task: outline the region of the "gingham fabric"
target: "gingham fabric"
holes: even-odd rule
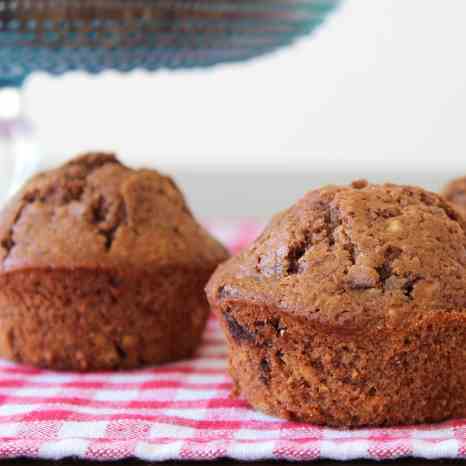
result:
[[[81,374],[49,372],[4,362],[0,362],[0,458],[25,456],[34,458],[55,459],[71,456],[97,460],[114,460],[131,457],[147,460],[202,460],[228,457],[243,460],[275,459],[308,460],[323,458],[347,460],[356,458],[389,459],[410,456],[428,458],[466,458],[466,420],[457,420],[440,424],[398,428],[368,429],[345,431],[289,422],[264,415],[251,409],[244,400],[229,397],[232,384],[226,372],[226,348],[217,322],[211,318],[202,346],[195,359],[155,368],[130,372]],[[213,231],[235,250],[240,249],[257,234],[259,227],[250,221],[233,225],[219,222],[211,225]]]

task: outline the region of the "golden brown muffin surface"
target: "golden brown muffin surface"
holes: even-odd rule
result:
[[[113,155],[95,153],[79,157],[57,169],[37,175],[7,204],[0,217],[0,356],[49,368],[84,370],[140,367],[190,356],[198,345],[208,314],[208,307],[201,290],[217,264],[226,258],[226,250],[196,222],[189,210],[182,194],[171,179],[152,170],[133,170],[121,164]]]
[[[448,183],[444,189],[443,194],[444,198],[452,204],[464,215],[466,215],[466,176],[452,180]]]
[[[328,187],[309,192],[291,208],[277,215],[251,247],[219,267],[207,286],[209,300],[222,322],[230,347],[230,371],[240,392],[257,408],[283,417],[338,426],[387,425],[428,421],[466,415],[466,287],[466,224],[462,217],[439,196],[416,187],[389,185],[376,186],[358,180],[350,187]]]

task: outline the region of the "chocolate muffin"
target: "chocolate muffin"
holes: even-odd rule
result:
[[[203,288],[216,266],[228,256],[225,249],[202,228],[193,217],[180,191],[170,178],[151,170],[133,170],[121,164],[112,154],[89,154],[77,158],[58,169],[36,175],[0,214],[0,357],[47,368],[82,371],[133,368],[176,360],[191,356],[199,344],[209,311]]]
[[[437,421],[452,417],[466,416],[466,224],[462,217],[439,196],[415,187],[391,185],[369,185],[362,180],[349,187],[327,187],[309,192],[291,208],[277,215],[251,247],[218,268],[207,287],[209,301],[219,318],[228,342],[230,372],[237,389],[254,407],[267,413],[293,420],[343,427],[395,425]]]
[[[445,199],[451,203],[464,215],[466,215],[466,176],[451,181],[447,185],[442,193]]]

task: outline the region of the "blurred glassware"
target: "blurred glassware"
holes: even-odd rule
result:
[[[291,43],[299,37],[311,33],[341,0],[0,0],[0,86],[3,90],[0,105],[7,109],[0,116],[0,154],[3,172],[9,172],[15,164],[13,190],[36,168],[39,151],[33,148],[33,134],[18,107],[20,100],[14,88],[21,86],[29,74],[39,70],[58,75],[67,71],[78,70],[95,73],[110,69],[126,72],[139,68],[150,70],[206,67],[220,63],[244,61],[264,54]]]
[[[0,201],[7,198],[19,189],[23,181],[31,175],[37,168],[40,160],[38,147],[31,124],[23,114],[22,97],[20,89],[12,87],[0,88],[0,196]]]

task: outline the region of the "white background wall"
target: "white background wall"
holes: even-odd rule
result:
[[[346,0],[341,8],[315,36],[302,41],[292,48],[252,63],[226,66],[199,72],[162,73],[151,75],[140,73],[122,77],[111,73],[93,79],[76,73],[57,80],[41,75],[31,78],[27,87],[30,114],[38,126],[41,140],[51,162],[59,161],[81,150],[98,148],[116,150],[133,163],[150,163],[166,169],[181,167],[199,169],[225,167],[325,171],[336,169],[366,172],[403,171],[466,171],[466,0]]]

